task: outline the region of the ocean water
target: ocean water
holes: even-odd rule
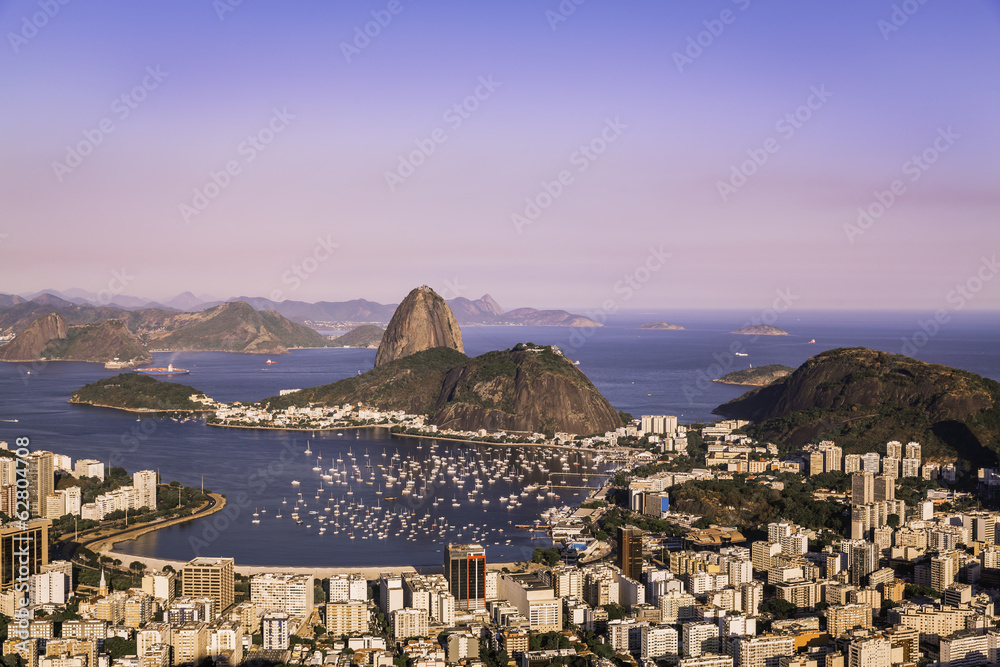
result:
[[[240,564],[325,566],[396,565],[438,565],[443,541],[477,539],[487,544],[487,557],[496,561],[526,558],[539,543],[525,529],[547,508],[577,501],[587,493],[560,487],[598,484],[609,465],[577,452],[560,461],[561,452],[486,447],[408,438],[390,438],[384,431],[366,430],[319,434],[212,428],[198,421],[185,423],[66,403],[69,393],[82,385],[113,374],[95,363],[55,362],[44,364],[0,364],[0,441],[29,436],[32,449],[48,449],[77,458],[95,458],[130,470],[157,469],[164,481],[174,480],[228,494],[230,515],[224,522],[219,515],[153,533],[118,547],[126,553],[184,560],[197,555],[232,555]],[[710,382],[711,378],[754,364],[782,363],[794,367],[826,348],[864,346],[962,368],[1000,381],[1000,314],[951,313],[949,322],[926,334],[928,313],[783,313],[776,322],[789,336],[739,336],[728,333],[746,324],[754,313],[712,312],[630,313],[609,319],[607,326],[589,331],[554,327],[464,327],[466,353],[474,355],[524,342],[558,345],[574,360],[615,407],[633,414],[677,414],[683,422],[712,419],[712,408],[743,393],[743,388]],[[179,379],[222,401],[252,401],[286,390],[331,382],[372,368],[374,350],[295,350],[268,367],[261,356],[217,353],[156,354],[155,365],[170,363],[192,371]],[[413,462],[414,492],[406,496],[383,487],[394,462]],[[318,517],[353,504],[356,521],[335,534],[332,527],[320,535]],[[363,479],[332,485],[319,477],[335,465],[340,472],[354,462]],[[461,487],[443,471],[431,479],[433,457],[455,460],[466,482]],[[684,331],[645,331],[635,326],[656,319],[684,325]],[[300,492],[307,507],[300,512],[301,525],[289,518]],[[498,498],[513,494],[522,505],[509,510]],[[519,495],[526,485],[550,485],[549,489]],[[510,482],[488,471],[513,470]],[[476,476],[484,486],[469,501]],[[255,510],[261,523],[251,523]]]

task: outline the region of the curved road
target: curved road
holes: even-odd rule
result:
[[[99,553],[103,546],[138,537],[145,533],[210,515],[224,508],[226,501],[224,497],[216,493],[209,493],[209,501],[187,516],[159,520],[147,523],[143,523],[118,531],[101,535],[101,531],[105,530],[108,526],[101,526],[77,533],[74,537],[64,536],[57,543],[60,555],[64,558],[84,567],[89,567],[75,560],[76,553],[82,546]],[[80,541],[78,538],[94,534],[93,538]]]

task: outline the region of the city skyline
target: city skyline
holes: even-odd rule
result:
[[[995,4],[846,3],[836,6],[765,5],[747,0],[692,6],[556,2],[476,6],[391,0],[360,6],[307,3],[281,8],[222,1],[117,7],[12,2],[0,9],[6,44],[0,74],[18,96],[9,100],[0,128],[4,141],[2,192],[8,210],[0,234],[6,294],[72,288],[165,300],[187,290],[224,299],[241,295],[314,302],[361,298],[397,304],[411,288],[426,283],[449,298],[491,295],[503,306],[597,310],[610,300],[618,310],[721,309],[761,310],[783,289],[797,294],[796,309],[955,309],[956,291],[968,310],[998,310],[995,219],[1000,207],[999,13]]]

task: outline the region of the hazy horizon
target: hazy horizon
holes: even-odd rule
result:
[[[680,7],[645,0],[611,3],[552,0],[495,4],[378,0],[373,3],[261,5],[230,0],[114,5],[16,0],[0,7],[5,46],[0,71],[9,94],[0,123],[4,223],[0,228],[1,293],[78,289],[167,300],[183,292],[315,302],[356,299],[396,304],[414,287],[426,283],[447,298],[493,296],[502,306],[601,311],[761,310],[784,298],[789,310],[1000,311],[997,219],[1000,212],[1000,6],[986,0],[958,4],[853,0],[835,5],[729,0]]]

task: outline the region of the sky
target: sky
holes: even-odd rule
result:
[[[1000,2],[851,0],[835,3],[735,0],[677,3],[631,0],[250,2],[191,0],[127,3],[36,0],[0,2],[0,110],[0,293],[73,288],[165,300],[184,291],[224,298],[242,295],[306,301],[364,299],[394,304],[416,285],[428,284],[447,297],[491,295],[505,308],[635,309],[766,308],[789,293],[800,309],[1000,309]]]

